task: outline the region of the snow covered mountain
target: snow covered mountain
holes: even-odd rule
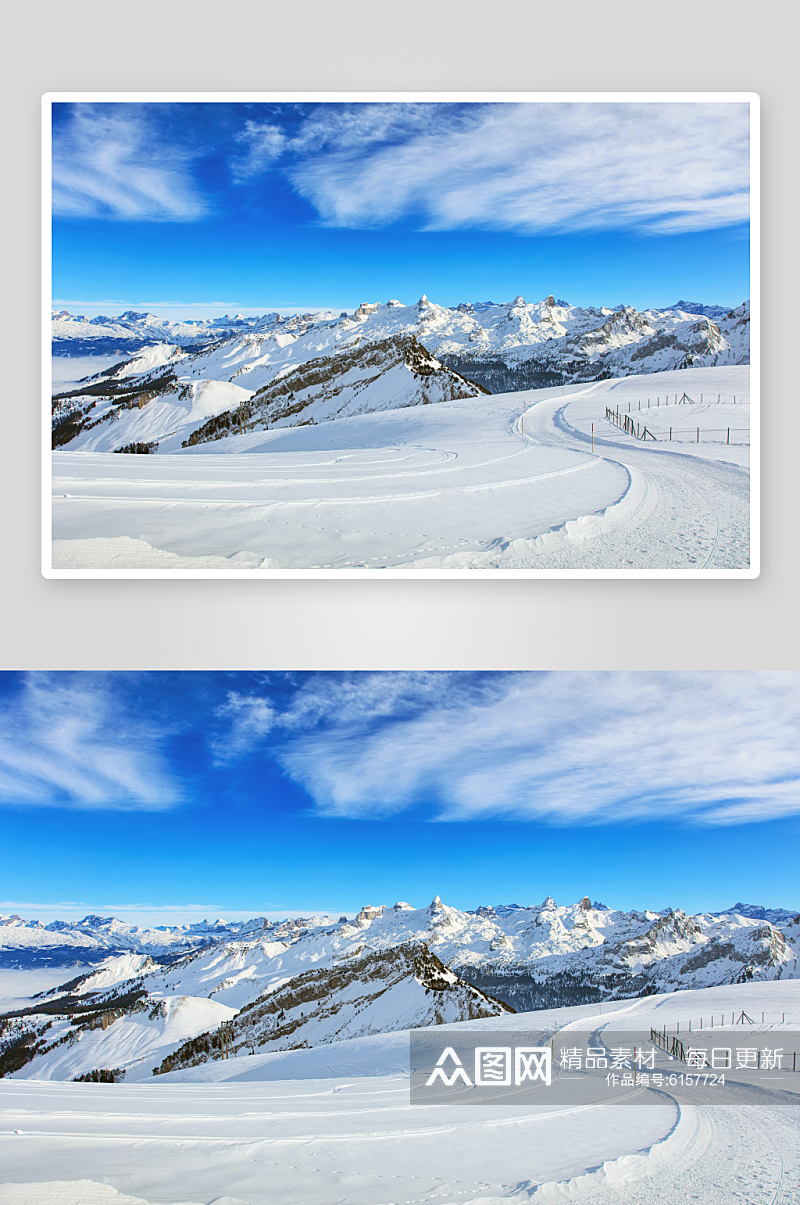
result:
[[[405,943],[326,968],[310,969],[281,986],[265,990],[261,996],[241,1010],[230,1033],[230,1054],[244,1048],[252,1053],[323,1045],[385,1032],[494,1017],[515,1011],[458,978],[423,944]],[[215,1053],[214,1035],[208,1033],[188,1042],[164,1059],[157,1072],[162,1073],[208,1061]]]
[[[91,965],[105,961],[112,955],[125,951],[157,957],[174,955],[182,951],[198,949],[225,940],[260,933],[267,922],[262,918],[236,923],[204,921],[190,925],[143,927],[128,924],[115,918],[89,915],[79,921],[55,921],[46,925],[36,920],[25,920],[17,915],[0,915],[0,967],[24,969],[43,966],[62,967]]]
[[[532,304],[518,296],[511,304],[465,303],[453,309],[434,304],[425,295],[413,306],[396,301],[361,305],[353,315],[313,314],[283,318],[276,314],[242,322],[235,331],[211,325],[167,324],[148,315],[135,315],[139,342],[124,361],[53,399],[54,445],[94,451],[171,451],[242,429],[249,401],[254,397],[258,423],[293,426],[425,402],[581,382],[685,368],[749,363],[749,302],[714,320],[707,314],[676,309],[638,312],[632,307],[582,309],[550,297]],[[55,328],[104,330],[96,319],[87,322],[59,315]],[[149,345],[139,336],[151,332]]]
[[[698,302],[679,300],[668,308],[674,310],[680,310],[685,313],[697,315],[704,315],[715,320],[726,318],[730,311],[729,308],[713,304],[709,305]]]
[[[163,341],[179,344],[183,348],[200,346],[239,331],[256,329],[273,324],[280,316],[275,313],[253,318],[239,315],[210,319],[175,321],[160,318],[147,312],[128,311],[115,317],[101,316],[90,318],[63,310],[52,312],[52,352],[54,356],[79,357],[117,354],[128,357],[135,352]]]
[[[689,916],[679,910],[625,912],[592,904],[588,897],[570,905],[558,905],[549,897],[538,906],[485,906],[466,912],[447,906],[437,896],[427,908],[415,909],[408,904],[367,906],[352,920],[318,916],[277,923],[259,920],[242,925],[236,935],[219,934],[213,945],[192,950],[165,965],[146,952],[119,953],[98,970],[77,977],[1,1021],[6,1045],[0,1052],[0,1071],[66,1079],[91,1070],[137,1068],[136,1076],[223,1055],[219,1026],[226,1021],[225,1045],[233,1048],[280,1050],[317,1045],[367,1034],[519,1011],[751,981],[799,978],[800,915],[776,909],[789,918],[779,924],[735,912]],[[43,944],[50,927],[37,932]]]
[[[94,383],[84,392],[53,400],[53,445],[84,451],[170,452],[240,432],[286,426],[300,426],[373,412],[475,397],[487,392],[433,358],[413,336],[403,335],[341,349],[336,355],[313,359],[279,374],[279,379],[255,392],[231,381],[178,375],[181,366],[175,367],[175,348],[165,343],[140,354],[129,364],[121,366],[109,380]]]
[[[735,914],[757,920],[766,920],[775,925],[779,926],[793,922],[797,915],[796,911],[779,908],[768,909],[761,905],[747,904],[738,902],[731,907],[720,912],[710,913],[709,915],[720,917]]]
[[[284,425],[303,425],[379,411],[474,397],[487,392],[440,363],[412,336],[396,336],[312,360],[282,376],[279,380],[258,390],[240,409],[214,416],[194,431],[186,442],[186,446],[218,439],[242,429],[255,430]]]

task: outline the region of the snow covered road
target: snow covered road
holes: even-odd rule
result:
[[[656,1205],[699,1201],[708,1205],[795,1205],[800,1138],[798,1134],[798,1109],[752,1107],[698,1110],[682,1105],[679,1122],[664,1142],[654,1146],[645,1156],[622,1157],[610,1165],[561,1185],[544,1186],[533,1198],[536,1202],[585,1201],[595,1205]]]
[[[680,447],[634,441],[605,419],[605,408],[652,386],[652,378],[633,377],[565,389],[530,391],[369,414],[322,424],[241,435],[171,454],[145,456],[56,451],[53,474],[53,568],[62,571],[302,571],[310,569],[416,571],[642,571],[748,571],[750,511],[746,443],[731,448],[710,442]],[[658,373],[660,388],[705,385],[706,392],[739,389],[738,422],[749,421],[746,367]]]
[[[611,391],[607,382],[589,389],[574,399],[541,402],[525,415],[525,434],[541,445],[576,450],[592,443],[586,428],[594,421],[594,449],[626,469],[632,482],[624,499],[601,515],[593,516],[536,541],[532,548],[521,543],[509,547],[502,559],[485,558],[486,563],[511,568],[562,569],[740,569],[749,567],[750,497],[748,468],[732,462],[739,449],[727,450],[733,460],[710,458],[704,446],[694,455],[672,450],[669,444],[643,444],[622,434],[608,422],[598,418],[597,394],[608,397]],[[633,392],[629,381],[613,383],[619,395]]]

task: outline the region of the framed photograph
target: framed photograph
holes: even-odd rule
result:
[[[759,570],[758,96],[749,93],[251,94],[64,93],[43,100],[43,571],[46,577],[420,577],[757,577]]]

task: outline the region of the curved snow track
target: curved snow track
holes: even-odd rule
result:
[[[798,1160],[797,1109],[755,1107],[703,1109],[683,1105],[675,1128],[664,1141],[653,1146],[646,1154],[623,1156],[590,1173],[565,1182],[541,1186],[532,1196],[536,1202],[584,1201],[593,1205],[679,1205],[696,1200],[704,1205],[794,1205]]]
[[[749,471],[738,465],[704,459],[628,441],[622,446],[614,440],[610,423],[595,423],[605,434],[594,434],[594,450],[626,470],[631,483],[624,497],[601,514],[579,521],[538,540],[527,557],[520,544],[509,547],[503,564],[507,567],[562,569],[684,569],[745,568],[749,567]],[[525,436],[542,445],[584,451],[592,439],[568,423],[568,415],[576,401],[542,402],[525,414]]]

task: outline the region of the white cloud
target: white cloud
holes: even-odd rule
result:
[[[13,805],[74,807],[88,809],[159,810],[177,806],[183,799],[182,789],[159,751],[159,739],[164,733],[123,709],[111,683],[89,676],[31,674],[21,695],[5,701],[0,716],[0,802]]]
[[[235,692],[229,692],[227,699],[216,711],[217,718],[225,721],[224,729],[210,738],[209,743],[218,763],[237,758],[257,747],[275,724],[275,711],[270,702],[258,694],[246,695]]]
[[[245,182],[263,173],[270,164],[280,157],[286,142],[286,136],[277,125],[248,120],[243,128],[236,136],[236,141],[243,144],[246,148],[243,156],[234,160],[232,164],[232,172],[235,183]]]
[[[473,106],[467,109],[440,103],[368,103],[345,106],[339,105],[321,105],[313,109],[291,138],[291,148],[296,151],[316,152],[325,148],[335,150],[354,148],[361,150],[375,143],[406,140],[440,128],[454,129],[472,125],[480,106]]]
[[[53,214],[64,217],[85,217],[143,221],[193,221],[205,216],[209,208],[188,170],[189,154],[178,145],[161,141],[149,118],[147,106],[109,106],[83,104],[75,107],[68,123],[54,130],[53,155]]]
[[[287,773],[307,790],[322,814],[345,817],[380,817],[428,803],[439,820],[528,819],[558,824],[610,823],[643,819],[686,820],[709,825],[753,821],[800,813],[800,749],[796,740],[800,718],[800,676],[792,673],[671,673],[563,673],[502,675],[464,691],[457,675],[440,675],[445,689],[411,713],[373,723],[367,707],[360,717],[351,699],[352,680],[342,690],[343,712],[336,718],[336,683],[322,684],[324,723],[285,744],[278,755]],[[375,681],[367,682],[367,695],[375,694]]]
[[[528,234],[618,228],[664,233],[706,229],[749,220],[749,113],[747,104],[679,103],[524,104],[384,106],[314,112],[291,144],[299,151],[311,150],[288,173],[297,191],[313,204],[326,225],[347,227],[382,226],[409,216],[431,231],[479,228]]]
[[[290,730],[306,729],[322,722],[333,722],[337,725],[359,724],[380,719],[398,719],[444,704],[449,689],[461,691],[457,686],[459,675],[437,672],[408,672],[397,671],[389,673],[354,673],[341,676],[314,676],[296,691],[290,705],[280,715],[278,721],[283,728]]]
[[[359,672],[342,675],[314,675],[294,691],[282,709],[255,691],[249,693],[229,692],[225,701],[216,711],[216,718],[223,721],[222,726],[208,738],[217,761],[231,760],[261,748],[267,735],[275,730],[281,740],[295,733],[313,734],[315,728],[328,725],[357,727],[380,720],[399,720],[445,704],[448,695],[462,699],[475,694],[465,675],[436,672]]]

